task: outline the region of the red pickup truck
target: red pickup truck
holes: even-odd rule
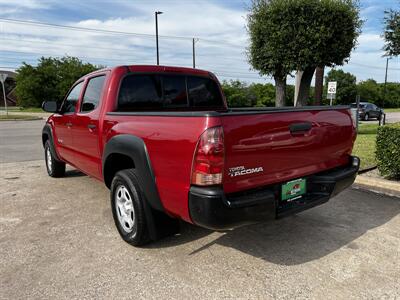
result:
[[[356,135],[355,124],[348,106],[328,106],[293,108],[228,108],[218,80],[212,73],[196,69],[161,66],[145,66],[133,65],[100,70],[89,74],[78,80],[61,103],[45,101],[43,109],[52,113],[43,129],[42,137],[48,174],[53,177],[64,176],[66,163],[103,182],[110,189],[112,210],[116,226],[123,239],[134,245],[140,245],[176,231],[179,219],[211,229],[222,230],[270,218],[280,218],[321,204],[352,184],[359,168],[359,158],[350,155]]]

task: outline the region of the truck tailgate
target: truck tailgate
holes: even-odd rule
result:
[[[229,193],[236,192],[286,181],[316,173],[348,163],[348,156],[351,152],[356,135],[352,122],[350,111],[346,108],[318,109],[313,109],[265,111],[235,111],[224,114],[220,119],[224,129],[225,151],[224,192]]]

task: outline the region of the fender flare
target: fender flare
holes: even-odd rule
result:
[[[146,199],[152,208],[161,211],[165,211],[159,196],[156,184],[156,180],[152,168],[151,163],[144,140],[136,136],[128,134],[121,134],[113,137],[109,140],[105,146],[102,159],[102,170],[104,181],[106,182],[105,176],[107,159],[113,154],[121,154],[131,158],[134,164],[136,173],[138,174],[138,180],[141,188],[146,197]]]
[[[55,148],[53,135],[53,131],[51,125],[47,123],[48,124],[45,124],[42,130],[42,140],[43,148],[45,145],[45,141],[43,137],[45,135],[47,135],[49,140],[50,140],[50,149],[53,155],[56,160],[62,162],[62,161],[59,157]]]

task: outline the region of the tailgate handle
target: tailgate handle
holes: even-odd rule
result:
[[[303,122],[305,123],[295,123],[290,125],[289,128],[291,133],[302,132],[309,131],[312,127],[312,123],[308,122]]]

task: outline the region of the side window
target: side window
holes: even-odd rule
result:
[[[208,78],[191,76],[187,76],[187,82],[188,88],[189,100],[192,106],[197,107],[222,107],[224,106],[220,91],[216,82]]]
[[[161,85],[159,76],[155,75],[131,75],[124,78],[121,85],[118,98],[118,111],[130,111],[152,109],[156,109],[162,107],[162,96]]]
[[[62,106],[62,111],[65,113],[71,113],[75,112],[76,108],[76,105],[79,100],[80,93],[83,85],[83,82],[80,82],[71,90],[64,102]]]
[[[84,95],[81,107],[81,112],[89,112],[93,110],[98,107],[100,100],[101,94],[103,87],[105,78],[105,74],[101,76],[95,77],[90,79],[87,85]]]
[[[185,107],[188,105],[186,89],[186,80],[185,76],[163,75],[163,83],[164,107],[168,108]]]

